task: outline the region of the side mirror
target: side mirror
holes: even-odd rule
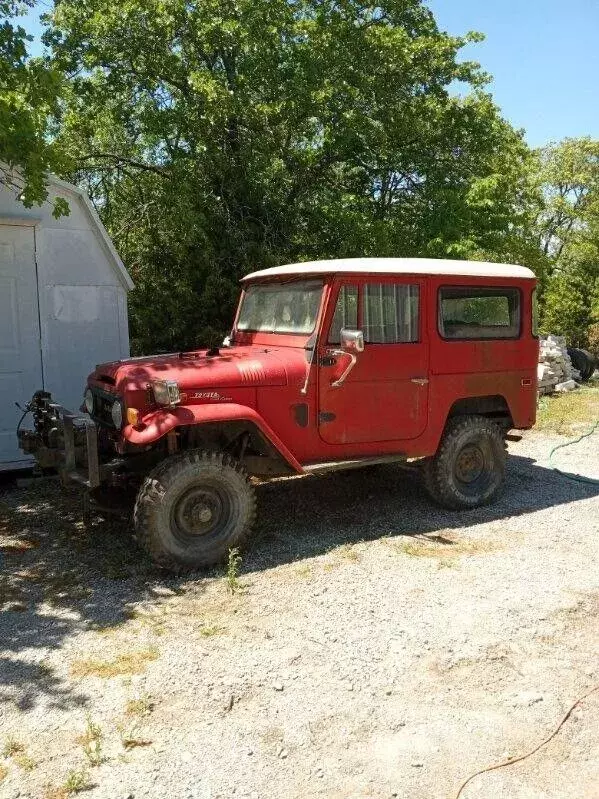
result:
[[[340,335],[340,345],[343,350],[352,353],[361,353],[364,349],[364,336],[361,330],[342,329]]]

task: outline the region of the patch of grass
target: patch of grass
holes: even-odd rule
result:
[[[158,636],[162,636],[166,630],[165,626],[166,612],[162,609],[156,611],[146,612],[133,608],[125,611],[126,620],[137,621],[141,624],[150,628],[153,633]]]
[[[82,659],[73,662],[71,666],[71,676],[76,677],[82,677],[95,676],[103,678],[109,678],[122,675],[137,674],[143,673],[148,662],[156,660],[159,656],[159,652],[154,646],[143,650],[138,650],[120,654],[111,660]]]
[[[411,538],[407,541],[393,542],[388,542],[398,553],[413,557],[440,558],[447,566],[451,565],[451,560],[463,556],[471,556],[495,551],[498,547],[495,543],[488,541],[479,541],[463,538],[458,538],[454,533],[443,533],[445,534],[425,535]]]
[[[545,396],[540,399],[537,413],[536,430],[553,432],[563,435],[571,435],[582,430],[586,424],[589,428],[599,417],[599,387],[591,386],[581,386],[578,390],[559,395]]]
[[[148,716],[154,711],[155,704],[151,697],[147,695],[144,695],[138,698],[129,700],[126,704],[125,709],[125,714],[128,716]]]
[[[295,573],[300,577],[306,579],[310,578],[312,575],[312,571],[311,567],[307,564],[305,564],[296,568]]]
[[[27,772],[31,771],[36,767],[37,763],[25,752],[21,752],[13,756],[13,762],[17,765],[23,770]]]
[[[232,548],[229,551],[226,575],[225,574],[228,592],[232,595],[236,594],[242,589],[238,579],[240,565],[242,561],[238,548]]]
[[[200,628],[199,632],[202,637],[211,637],[223,634],[225,633],[226,629],[215,624],[212,625],[204,625]]]
[[[82,746],[85,755],[90,765],[96,767],[102,764],[105,759],[102,754],[102,746],[103,734],[100,726],[92,721],[91,716],[88,715],[86,719],[86,727],[85,731],[77,740]]]
[[[13,736],[11,735],[6,737],[2,752],[2,756],[6,758],[13,757],[18,754],[25,752],[25,745],[20,741]]]
[[[69,771],[62,786],[62,790],[66,791],[67,795],[80,792],[89,789],[91,785],[85,768],[78,771],[74,770]]]
[[[339,547],[335,551],[338,556],[343,559],[353,562],[359,562],[361,559],[361,555],[355,548],[352,544],[344,544]]]

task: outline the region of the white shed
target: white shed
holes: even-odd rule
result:
[[[85,192],[52,176],[49,186],[49,202],[27,210],[15,197],[15,191],[0,184],[0,470],[26,466],[29,460],[18,448],[15,433],[20,414],[14,402],[24,405],[38,388],[50,391],[58,402],[73,410],[80,407],[86,377],[97,363],[129,356],[127,293],[134,285]],[[62,197],[69,203],[70,215],[56,219],[52,216],[52,199]]]

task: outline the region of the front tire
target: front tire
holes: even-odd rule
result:
[[[480,415],[452,418],[448,423],[436,455],[423,466],[425,488],[434,501],[448,509],[468,509],[488,504],[496,499],[503,485],[505,469],[506,451],[502,432],[499,426],[489,419]]]
[[[147,475],[138,492],[134,512],[134,522],[138,541],[158,566],[178,573],[212,565],[225,559],[229,550],[240,545],[250,532],[256,517],[256,502],[254,490],[245,471],[239,463],[226,454],[210,451],[192,450],[166,459]]]

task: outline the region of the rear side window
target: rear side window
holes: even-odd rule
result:
[[[441,287],[439,294],[439,332],[443,338],[452,339],[514,339],[520,336],[521,307],[520,290],[513,288],[497,288],[457,287]]]
[[[369,283],[364,285],[363,294],[363,329],[365,342],[374,344],[391,343],[410,343],[419,341],[419,289],[418,285],[379,283]]]

